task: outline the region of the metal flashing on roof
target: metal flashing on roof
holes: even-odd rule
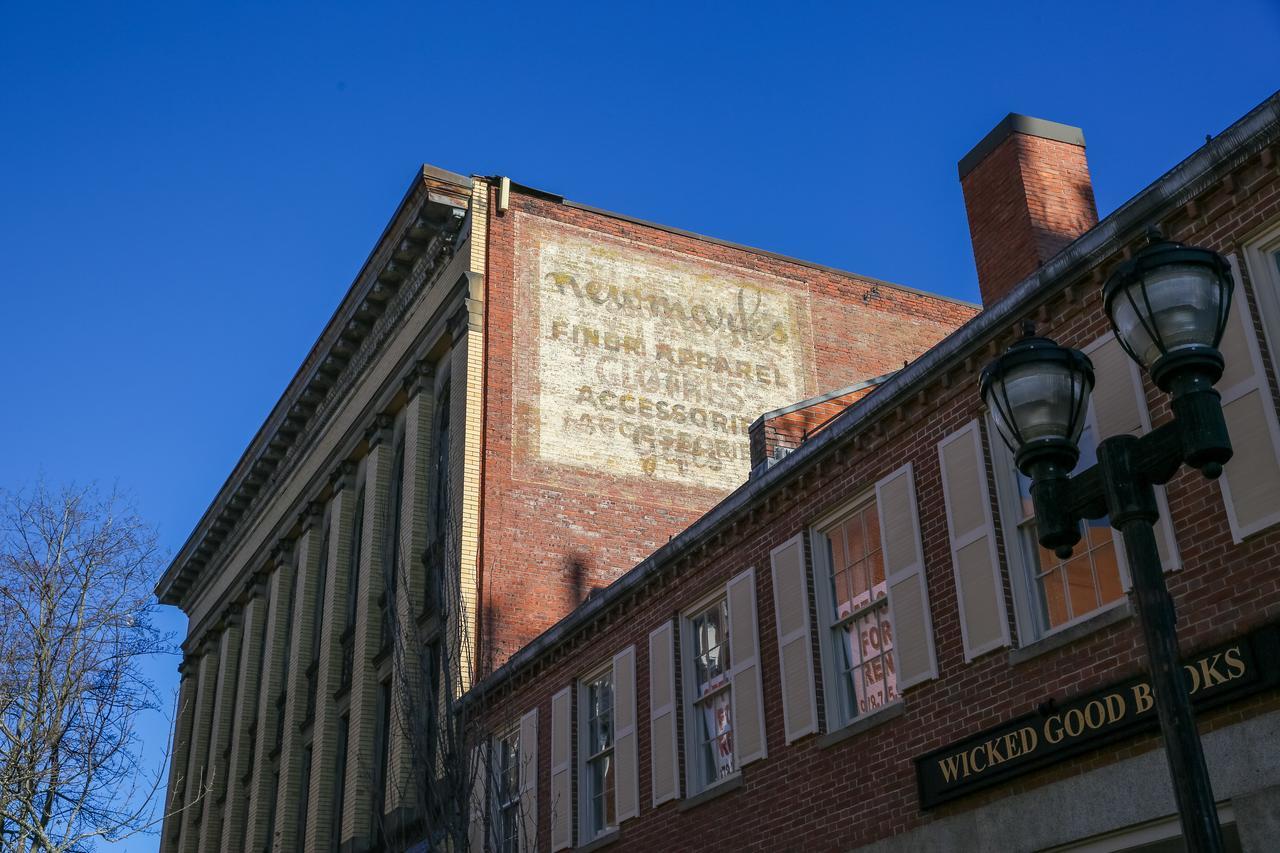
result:
[[[1078,146],[1085,147],[1084,131],[1078,127],[1010,112],[1006,117],[961,159],[958,164],[959,177],[962,181],[981,161],[1006,139],[1016,133],[1052,140]]]

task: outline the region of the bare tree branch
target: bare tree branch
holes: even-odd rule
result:
[[[92,488],[52,491],[41,485],[28,493],[0,493],[0,849],[37,853],[73,853],[90,850],[98,839],[115,841],[150,827],[164,772],[143,767],[141,737],[134,723],[141,712],[159,710],[159,696],[139,667],[144,657],[172,650],[172,641],[151,624],[156,605],[150,591],[159,566],[155,533],[115,493],[102,497]]]

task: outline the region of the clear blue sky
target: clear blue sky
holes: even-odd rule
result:
[[[170,3],[4,3],[0,8],[0,401],[0,486],[96,480],[129,488],[171,552],[180,546],[321,330],[422,161],[463,173],[499,174],[591,204],[962,298],[978,298],[955,162],[1010,110],[1084,127],[1100,211],[1103,216],[1280,87],[1280,2],[1218,3],[1210,16],[1203,2],[1083,3],[606,4],[357,3]],[[154,666],[165,689],[173,689],[175,659]],[[115,849],[153,850],[148,838]]]

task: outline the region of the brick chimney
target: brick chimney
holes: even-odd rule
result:
[[[1065,246],[1097,223],[1097,211],[1086,158],[1083,132],[1080,128],[1011,113],[958,163],[983,305],[988,308]]]

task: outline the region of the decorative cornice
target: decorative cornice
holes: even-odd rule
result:
[[[464,238],[469,194],[451,174],[424,167],[335,315],[208,510],[165,573],[155,591],[163,604],[180,604],[199,583],[202,570],[240,541],[267,507],[279,484],[292,474],[339,409],[358,377],[381,351],[419,294],[436,280],[451,258],[456,243]]]

